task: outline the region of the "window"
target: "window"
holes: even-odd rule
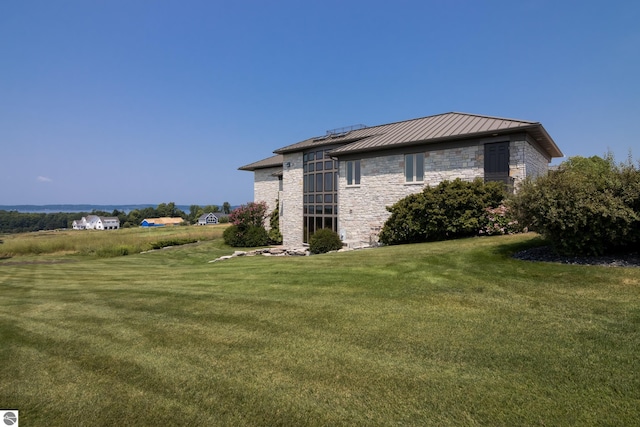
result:
[[[351,186],[354,185],[360,185],[361,170],[360,165],[360,160],[353,161],[346,161],[347,177],[347,185]]]
[[[405,155],[405,182],[424,182],[424,153],[417,153]]]
[[[318,230],[324,227],[337,231],[337,210],[335,204],[337,200],[338,162],[331,159],[329,152],[336,147],[328,146],[321,150],[310,151],[303,154],[303,241],[308,242],[310,237]]]

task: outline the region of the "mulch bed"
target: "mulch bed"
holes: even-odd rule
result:
[[[513,255],[514,258],[527,261],[550,262],[577,265],[589,265],[613,267],[640,267],[640,254],[634,253],[621,254],[617,255],[585,257],[569,256],[562,256],[554,253],[549,246],[542,246],[529,249],[519,252]]]

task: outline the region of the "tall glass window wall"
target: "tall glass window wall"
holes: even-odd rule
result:
[[[327,228],[337,232],[337,194],[338,172],[338,161],[330,158],[327,152],[336,147],[326,147],[319,150],[308,151],[303,154],[303,173],[304,233],[303,239],[305,243],[309,243],[309,239],[318,229]]]

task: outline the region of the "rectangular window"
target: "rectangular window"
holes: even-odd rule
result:
[[[352,185],[360,185],[360,160],[353,161],[346,161],[347,175],[347,185],[351,186]]]
[[[333,172],[328,172],[324,174],[324,188],[326,192],[328,192],[332,191],[333,187]]]
[[[417,153],[415,154],[411,154],[405,155],[405,182],[424,182],[424,153]]]
[[[323,190],[323,174],[321,173],[317,173],[316,176],[316,191],[318,192],[322,192]]]

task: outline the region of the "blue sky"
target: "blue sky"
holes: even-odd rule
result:
[[[640,118],[640,2],[627,1],[462,1],[374,1],[282,1],[22,0],[0,2],[0,205],[69,203],[118,204],[174,202],[180,204],[245,203],[253,199],[252,174],[236,168],[272,155],[273,150],[338,127],[360,124],[375,125],[453,111],[540,121],[567,156],[603,155],[609,149],[622,162],[632,149],[635,161],[640,159],[640,145],[636,132]]]

